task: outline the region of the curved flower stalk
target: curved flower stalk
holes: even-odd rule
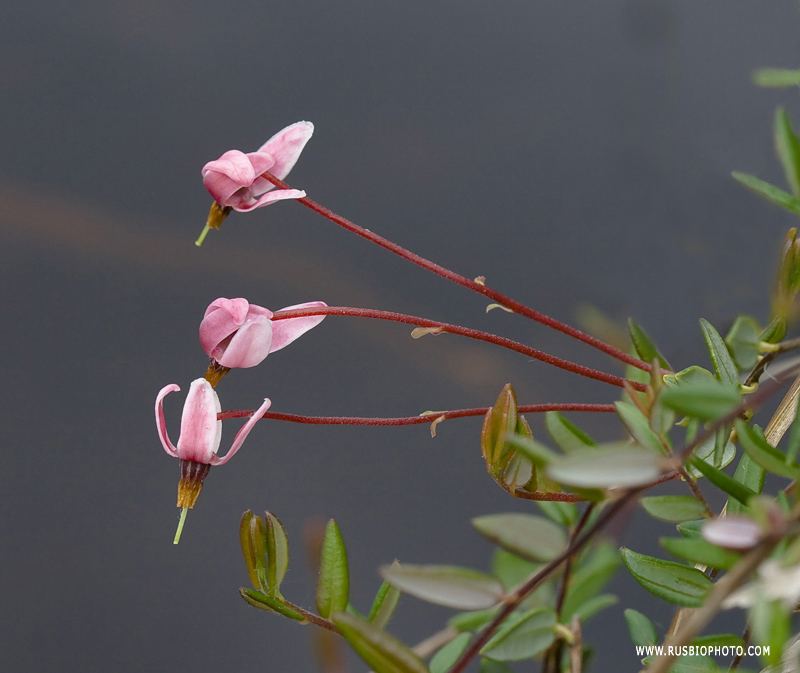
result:
[[[199,328],[199,336],[202,347],[211,360],[206,376],[213,388],[231,368],[248,368],[258,365],[271,353],[283,348],[317,325],[324,319],[324,315],[302,317],[272,322],[273,312],[263,307],[251,304],[244,298],[218,298],[209,305]],[[328,306],[325,302],[314,301],[283,308],[280,310],[323,308]]]
[[[261,174],[268,171],[282,179],[287,176],[297,161],[303,149],[313,133],[314,127],[311,122],[300,121],[285,128],[273,136],[255,152],[245,153],[238,150],[229,150],[218,159],[207,163],[201,171],[204,185],[214,199],[205,228],[196,242],[199,247],[210,228],[218,228],[231,209],[241,212],[245,212],[269,205],[279,200],[304,198],[305,191],[293,189],[278,189]]]
[[[155,405],[156,426],[163,447],[167,454],[180,460],[181,477],[179,482],[177,504],[182,510],[179,526],[174,543],[178,542],[188,508],[193,508],[211,465],[223,465],[239,450],[247,436],[272,403],[267,397],[238,433],[224,458],[217,455],[221,439],[222,422],[216,418],[221,409],[219,398],[206,379],[201,378],[192,382],[182,412],[180,436],[176,447],[168,436],[163,408],[163,400],[169,393],[181,390],[177,384],[169,384],[158,393]]]

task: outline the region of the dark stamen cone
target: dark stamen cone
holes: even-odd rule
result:
[[[193,508],[201,491],[205,477],[209,474],[210,465],[187,460],[181,458],[180,463],[181,478],[179,482],[177,504],[178,508]]]
[[[221,379],[230,371],[230,367],[225,367],[219,364],[215,359],[211,358],[204,378],[208,381],[213,388],[215,388]]]

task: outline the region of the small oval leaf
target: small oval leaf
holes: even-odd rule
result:
[[[646,484],[658,478],[661,474],[660,457],[651,451],[622,444],[609,444],[596,447],[592,450],[572,453],[550,464],[547,468],[547,474],[557,482],[580,488],[607,488],[632,487]]]
[[[656,519],[674,523],[680,523],[702,517],[705,513],[705,507],[693,496],[670,495],[645,497],[641,499],[641,503],[646,512]]]
[[[288,539],[283,526],[277,517],[270,512],[266,510],[264,519],[266,531],[267,553],[267,575],[271,592],[279,593],[279,588],[288,569],[289,556]]]
[[[376,626],[357,616],[345,613],[337,612],[330,617],[342,635],[356,652],[371,668],[376,673],[428,673],[428,669],[422,660],[400,641]]]
[[[431,658],[429,666],[430,673],[446,673],[456,662],[469,645],[471,638],[471,634],[463,632],[457,635],[453,640],[443,647]]]
[[[624,614],[632,641],[636,645],[645,647],[654,645],[658,643],[658,634],[652,622],[643,614],[633,609],[625,609]]]
[[[489,575],[470,569],[453,566],[425,565],[399,565],[381,568],[381,574],[387,582],[401,591],[431,603],[461,610],[479,610],[492,607],[504,597],[503,587],[496,579]]]
[[[740,558],[739,554],[722,549],[702,539],[676,538],[661,538],[660,545],[670,553],[691,563],[724,570],[728,570],[734,566]]]
[[[349,592],[349,572],[346,548],[338,526],[332,518],[327,524],[321,555],[319,575],[316,596],[316,603],[319,615],[327,619],[333,612],[341,612],[347,607]]]
[[[473,526],[485,537],[507,551],[531,561],[547,562],[557,557],[566,549],[568,541],[565,531],[561,527],[542,517],[520,513],[508,513],[477,517],[471,521]]]
[[[634,578],[648,591],[668,602],[688,607],[700,607],[705,597],[712,586],[712,582],[699,570],[685,565],[648,556],[623,548],[621,552],[623,561]]]
[[[556,617],[552,608],[540,607],[526,612],[517,619],[509,619],[480,651],[481,655],[497,661],[519,661],[533,657],[543,652],[551,645],[555,638],[554,628],[556,623]]]

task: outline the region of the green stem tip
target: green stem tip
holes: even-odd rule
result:
[[[196,241],[195,240],[195,245],[199,247],[201,246],[210,230],[209,224],[206,224],[200,235]]]
[[[178,526],[173,542],[174,545],[178,545],[181,535],[185,522],[188,510],[188,507],[183,507],[180,516]]]

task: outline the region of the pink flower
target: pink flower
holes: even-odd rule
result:
[[[219,399],[215,391],[205,379],[201,378],[192,382],[184,406],[181,421],[181,431],[177,446],[173,445],[167,433],[163,408],[163,399],[167,394],[181,390],[176,384],[171,384],[163,388],[158,394],[155,405],[156,425],[162,445],[167,453],[182,460],[203,465],[221,465],[226,463],[239,449],[247,436],[272,403],[268,398],[239,431],[226,455],[221,458],[217,455],[221,438],[222,422],[216,418],[221,409]]]
[[[206,354],[224,368],[246,368],[256,366],[266,358],[268,354],[284,347],[321,322],[325,315],[294,318],[272,322],[273,313],[267,309],[250,303],[244,298],[228,299],[219,297],[209,305],[199,328],[200,342]],[[286,307],[282,310],[326,307],[325,302],[315,301]]]
[[[280,179],[284,179],[290,172],[314,130],[313,123],[302,121],[286,127],[271,138],[258,151],[246,154],[238,150],[231,150],[225,153],[217,160],[207,163],[202,170],[204,185],[218,204],[242,212],[268,205],[278,200],[303,198],[307,194],[303,191],[291,189],[274,191],[274,185],[260,175],[267,170]]]

